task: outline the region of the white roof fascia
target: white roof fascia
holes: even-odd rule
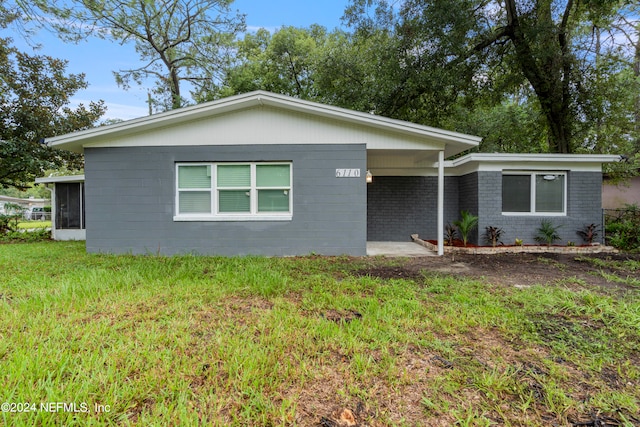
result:
[[[51,199],[35,198],[21,198],[2,195],[0,195],[0,201],[8,203],[23,203],[21,204],[28,203],[43,203],[51,201],[49,200]]]
[[[453,143],[461,146],[456,153],[476,146],[482,141],[480,137],[435,128],[350,110],[263,91],[257,91],[166,112],[100,127],[85,130],[45,139],[49,146],[81,152],[83,146],[112,138],[126,136],[152,129],[156,129],[255,106],[269,106],[347,122],[437,141],[444,143]]]
[[[567,161],[576,162],[595,162],[606,163],[619,161],[621,157],[619,155],[597,154],[565,154],[543,153],[471,153],[451,161],[453,166],[458,166],[465,163],[474,161],[491,162],[513,161],[534,162],[554,161],[559,162]]]
[[[36,178],[35,182],[38,183],[48,184],[51,183],[64,183],[85,182],[85,176],[83,173],[82,175],[78,175],[56,176]]]
[[[455,170],[460,175],[473,172],[482,171],[525,170],[549,170],[558,169],[589,172],[601,172],[602,164],[620,161],[621,157],[617,155],[591,154],[546,154],[524,153],[472,153],[445,163],[445,167]]]

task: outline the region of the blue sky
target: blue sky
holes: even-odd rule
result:
[[[48,55],[70,61],[67,69],[68,73],[85,73],[89,88],[77,93],[73,100],[74,104],[82,103],[86,104],[90,101],[104,100],[109,109],[103,118],[128,120],[148,114],[146,87],[132,86],[127,92],[116,85],[112,71],[121,69],[140,67],[135,51],[131,45],[123,45],[93,38],[78,44],[64,44],[47,31],[42,31],[32,37],[32,43],[42,46],[36,53]],[[276,29],[284,25],[290,25],[298,27],[307,27],[315,23],[325,26],[330,30],[341,26],[341,17],[350,0],[317,0],[313,1],[289,0],[235,0],[231,7],[247,15],[246,20],[248,30],[255,30],[259,28]],[[13,37],[15,46],[26,52],[31,49],[20,36],[6,30],[0,32],[1,37]]]

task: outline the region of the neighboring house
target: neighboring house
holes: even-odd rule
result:
[[[472,240],[478,242],[486,224],[505,228],[505,242],[519,237],[530,243],[543,217],[562,225],[563,240],[576,240],[575,229],[601,220],[601,164],[616,160],[617,156],[473,154],[450,161],[444,160],[477,146],[481,138],[259,91],[159,114],[47,139],[50,146],[85,153],[85,181],[77,183],[79,216],[86,219],[86,247],[89,252],[133,253],[160,253],[296,255],[308,253],[366,255],[366,241],[408,241],[415,232],[425,239],[439,240],[439,250],[442,254],[444,225],[457,219],[464,208],[480,216],[480,226]],[[60,203],[57,187],[68,182],[39,179],[55,185],[55,203]],[[373,178],[371,183],[365,182],[369,170]]]
[[[605,176],[603,184],[602,195],[603,208],[608,209],[618,209],[622,208],[626,205],[640,205],[640,177],[633,177],[628,180],[614,183]]]
[[[27,198],[19,198],[1,195],[0,196],[0,214],[15,214],[14,209],[10,208],[6,206],[18,205],[23,209],[23,213],[28,216],[28,213],[34,208],[43,208],[49,205],[50,201],[47,199],[37,199],[33,197]]]

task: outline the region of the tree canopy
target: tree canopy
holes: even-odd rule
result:
[[[61,24],[54,23],[53,27],[65,40],[76,41],[92,35],[116,41],[122,44],[132,42],[142,64],[139,68],[113,71],[118,84],[126,89],[133,83],[140,84],[148,78],[154,80],[153,100],[159,110],[179,108],[189,103],[189,97],[185,96],[185,89],[191,89],[197,93],[211,87],[221,76],[231,54],[229,47],[240,32],[245,30],[244,15],[231,12],[232,0],[79,0],[69,2],[34,0],[34,4],[42,13],[56,16]]]
[[[384,0],[353,0],[345,16],[363,38],[381,32],[391,33],[398,42],[397,59],[404,71],[395,85],[403,88],[396,99],[399,104],[425,110],[445,108],[447,117],[453,117],[452,110],[466,104],[474,112],[481,111],[487,106],[526,105],[539,111],[548,151],[562,153],[576,152],[589,147],[588,125],[597,113],[606,110],[609,117],[613,111],[615,98],[606,93],[609,83],[595,78],[598,73],[612,79],[618,79],[632,53],[618,43],[614,36],[606,44],[607,51],[593,52],[598,43],[596,29],[620,33],[622,17],[634,15],[623,1],[571,0],[514,1],[456,0],[445,2],[425,0],[408,0],[397,6]],[[609,70],[603,74],[604,61],[597,62],[598,57],[607,59]],[[636,89],[639,82],[626,79]],[[637,26],[633,38],[637,40]]]
[[[221,85],[199,97],[204,100],[257,89],[263,89],[414,122],[480,135],[484,138],[480,149],[486,151],[573,153],[578,152],[623,153],[633,155],[640,149],[640,12],[635,4],[622,1],[572,0],[516,1],[454,0],[445,3],[426,0],[407,0],[401,3],[382,0],[353,0],[344,15],[351,31],[339,30],[328,32],[323,27],[300,28],[284,27],[273,33],[264,30],[247,34],[236,45],[236,59],[227,70]]]
[[[344,17],[347,29],[329,31],[317,25],[306,28],[283,27],[273,32],[263,29],[237,37],[244,28],[244,15],[231,13],[232,0],[146,0],[52,1],[36,0],[30,3],[18,2],[25,9],[59,17],[57,30],[68,39],[92,33],[124,43],[133,41],[144,65],[140,69],[116,71],[117,81],[124,87],[152,76],[155,80],[154,97],[162,109],[176,108],[188,102],[183,85],[188,88],[195,103],[258,89],[262,89],[320,102],[482,136],[481,151],[577,153],[588,152],[627,154],[633,158],[640,150],[640,6],[628,0],[452,0],[445,2],[429,0],[351,0]]]
[[[42,143],[44,138],[93,127],[106,110],[102,102],[91,102],[88,106],[80,105],[74,108],[70,107],[70,98],[79,90],[87,86],[82,74],[65,75],[66,61],[43,55],[30,55],[20,52],[11,45],[11,40],[0,38],[0,124],[0,187],[15,187],[21,190],[29,187],[37,176],[41,176],[45,170],[63,167],[73,169],[82,167],[83,160],[81,155],[48,147]]]
[[[216,91],[209,93],[203,94],[203,98],[213,98],[260,89],[306,99],[312,99],[316,97],[314,82],[319,73],[317,66],[317,55],[322,51],[326,38],[326,31],[323,27],[315,25],[310,28],[283,27],[274,33],[264,29],[260,29],[254,33],[246,33],[243,39],[237,41],[235,48],[235,61],[227,70],[224,78]]]

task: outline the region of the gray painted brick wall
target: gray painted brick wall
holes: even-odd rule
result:
[[[333,255],[343,254],[366,255],[366,184],[364,178],[366,167],[366,149],[364,144],[328,145],[183,146],[160,147],[86,148],[85,153],[87,245],[88,252],[173,254],[186,253],[228,255],[295,255],[313,253]],[[257,161],[293,161],[293,219],[289,221],[223,221],[177,222],[173,220],[175,209],[175,162],[192,162]],[[335,178],[335,168],[359,168],[363,178]]]
[[[459,211],[455,213],[449,223],[453,225],[453,222],[460,219],[460,212],[464,210],[469,212],[473,215],[478,215],[479,209],[479,188],[478,175],[475,173],[459,176],[459,193],[458,197],[459,203]],[[468,238],[470,243],[474,244],[478,244],[478,236],[477,232],[473,232]]]
[[[562,239],[556,243],[565,245],[569,241],[581,244],[582,242],[576,231],[589,224],[594,223],[599,225],[601,230],[602,221],[601,196],[602,174],[591,172],[567,172],[567,216],[512,216],[502,215],[502,172],[480,172],[473,174],[478,176],[479,189],[478,196],[478,205],[479,225],[475,238],[485,245],[484,236],[486,226],[498,226],[504,230],[502,241],[506,244],[513,244],[516,238],[523,239],[525,244],[534,244],[536,233],[543,219],[548,219],[555,225],[560,226],[558,231]]]
[[[550,219],[554,225],[560,225],[561,245],[571,241],[580,244],[581,240],[575,231],[591,223],[601,224],[601,173],[571,172],[566,176],[568,181],[567,216],[544,217],[540,216],[508,216],[502,214],[502,172],[478,172],[456,177],[445,177],[445,224],[452,223],[460,218],[460,211],[467,210],[474,215],[480,216],[478,227],[469,237],[469,242],[476,244],[486,244],[484,237],[486,226],[500,226],[504,231],[502,239],[504,244],[512,244],[516,238],[523,239],[526,244],[536,243],[534,237],[543,219]],[[422,238],[436,240],[437,236],[437,177],[393,177],[375,176],[372,184],[367,185],[368,210],[367,215],[367,237],[369,241],[408,241],[412,233],[418,233]]]
[[[367,186],[368,209],[367,214],[367,240],[372,241],[410,241],[410,234],[417,234],[426,239],[437,239],[437,177],[375,176],[373,182]],[[445,207],[444,211],[445,223],[457,216],[458,208],[458,177],[445,177]]]
[[[478,206],[478,176],[475,174],[469,174],[459,177],[459,207],[460,211],[465,210],[475,215],[477,215],[479,207]],[[456,219],[459,219],[459,212],[456,216]]]

